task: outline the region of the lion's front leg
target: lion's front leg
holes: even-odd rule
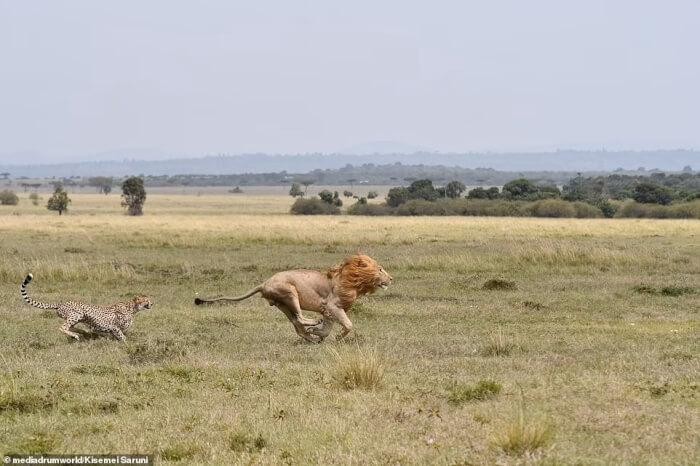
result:
[[[328,304],[324,313],[324,317],[328,316],[331,319],[340,323],[343,328],[341,332],[337,337],[338,340],[340,340],[347,336],[353,328],[353,325],[346,313],[342,308],[336,305],[332,304]]]

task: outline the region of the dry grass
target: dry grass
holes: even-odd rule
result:
[[[553,430],[551,426],[542,420],[530,419],[526,417],[524,409],[521,404],[519,408],[516,418],[503,426],[502,431],[494,435],[493,441],[493,445],[510,455],[523,455],[528,453],[532,453],[547,446],[551,441],[553,437]]]
[[[459,464],[523,463],[540,459],[551,464],[599,463],[700,463],[697,445],[697,300],[700,221],[654,220],[357,217],[301,218],[287,215],[292,198],[245,191],[245,195],[149,193],[143,218],[125,218],[116,195],[75,194],[69,215],[60,217],[22,197],[19,206],[0,207],[0,448],[0,453],[48,450],[58,453],[134,451],[152,453],[163,464]],[[239,294],[281,269],[326,267],[359,250],[378,258],[396,280],[389,289],[364,298],[350,315],[357,335],[348,343],[302,344],[283,314],[260,299],[204,308],[192,306],[194,296]],[[45,301],[76,299],[105,304],[145,293],[154,298],[155,308],[138,316],[125,345],[95,334],[74,343],[58,331],[60,321],[52,313],[30,308],[19,297],[19,284],[29,270],[36,275],[29,294]],[[531,412],[543,417],[501,424],[513,414],[513,386],[522,386]],[[518,284],[509,291],[481,289],[493,276]],[[493,448],[492,437],[502,437],[517,455],[506,455],[501,447]],[[499,394],[479,386],[479,380],[504,384]],[[556,426],[556,442],[542,442],[547,425]],[[471,382],[452,385],[461,404],[448,401],[452,381]],[[649,286],[653,293],[634,291],[640,283]]]
[[[380,387],[384,377],[384,365],[379,356],[374,351],[364,351],[359,348],[339,351],[331,348],[330,351],[335,361],[332,373],[332,377],[336,384],[342,388],[350,390],[355,389],[372,390]]]

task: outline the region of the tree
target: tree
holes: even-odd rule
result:
[[[60,216],[63,212],[68,210],[68,204],[72,202],[63,188],[61,184],[57,185],[53,194],[49,199],[47,205],[47,210],[58,211]]]
[[[322,201],[328,204],[333,205],[337,207],[342,207],[342,200],[340,199],[338,191],[336,191],[333,193],[327,190],[322,190],[318,195]]]
[[[466,186],[462,183],[458,181],[451,181],[446,185],[445,189],[447,197],[455,199],[461,197],[461,194],[466,190]]]
[[[397,207],[402,204],[406,202],[410,199],[410,194],[407,188],[403,187],[395,187],[390,189],[388,193],[386,198],[387,204],[391,207]]]
[[[343,193],[344,197],[353,197],[353,192],[346,190],[345,189]]]
[[[308,188],[308,186],[312,185],[315,182],[312,180],[304,180],[301,182],[304,187],[304,195],[306,195]]]
[[[143,215],[143,205],[146,199],[146,192],[144,186],[143,179],[139,177],[130,177],[123,182],[122,187],[122,197],[123,199],[121,203],[122,207],[127,207],[127,214],[134,216]]]
[[[505,184],[502,189],[504,195],[512,199],[526,200],[531,199],[536,196],[539,190],[532,182],[524,178],[518,178],[520,179],[513,180]]]
[[[17,205],[19,201],[18,197],[13,191],[9,190],[3,190],[0,194],[0,205]]]
[[[93,186],[98,188],[98,192],[106,195],[110,193],[112,188],[113,181],[113,177],[107,177],[100,176],[96,177],[92,177],[88,179],[87,183],[89,186]]]
[[[634,189],[632,197],[636,202],[643,203],[654,203],[664,205],[670,204],[673,198],[671,192],[665,187],[649,182],[640,182]]]
[[[9,178],[10,174],[11,173],[6,172],[2,172],[4,173],[0,173],[0,177],[2,177],[2,179],[7,180]]]
[[[301,189],[300,184],[295,182],[291,184],[291,188],[289,192],[289,195],[293,197],[303,197],[304,193]]]

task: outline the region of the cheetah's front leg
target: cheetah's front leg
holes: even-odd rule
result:
[[[109,330],[115,338],[120,341],[125,341],[125,336],[123,332],[118,327],[114,327]]]

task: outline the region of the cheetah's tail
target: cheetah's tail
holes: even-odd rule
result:
[[[23,298],[26,303],[32,306],[42,309],[57,309],[59,306],[52,304],[42,303],[34,300],[27,295],[26,286],[33,280],[33,276],[30,272],[25,278],[21,286],[21,293]]]

